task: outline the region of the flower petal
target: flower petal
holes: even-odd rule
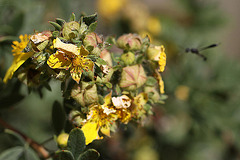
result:
[[[108,127],[101,127],[101,129],[100,129],[103,134],[109,137],[110,137],[110,128]]]
[[[83,132],[86,139],[85,142],[86,140],[86,145],[87,145],[93,141],[93,140],[97,139],[101,139],[98,134],[99,128],[97,124],[98,123],[87,122],[81,129]]]
[[[3,81],[5,83],[7,83],[8,80],[11,79],[14,73],[27,59],[33,55],[33,52],[26,52],[28,53],[23,53],[17,56],[15,56],[12,64],[6,73],[4,78]]]
[[[56,53],[51,55],[48,60],[47,63],[51,68],[56,69],[56,68],[59,69],[68,69],[70,67],[71,63],[71,62],[67,56],[64,56],[64,54],[57,51]]]
[[[66,54],[73,55],[71,54],[75,55],[79,55],[79,52],[77,46],[73,44],[68,44],[61,42],[62,41],[58,38],[57,37],[54,41],[53,46],[54,44],[54,48],[56,48],[66,53]]]
[[[87,51],[83,45],[81,45],[80,51],[80,55],[85,56],[87,56],[89,54],[88,49]]]
[[[82,71],[80,67],[72,67],[70,71],[71,75],[71,76],[73,79],[74,80],[75,80],[78,84],[81,78],[82,72]]]

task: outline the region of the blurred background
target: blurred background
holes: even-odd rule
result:
[[[73,12],[79,17],[81,13],[92,14],[98,12],[98,22],[97,33],[104,36],[111,35],[119,36],[124,33],[134,32],[144,36],[148,35],[154,45],[162,44],[166,47],[167,61],[167,67],[163,75],[167,97],[166,104],[154,106],[154,114],[149,119],[144,126],[137,126],[133,124],[122,126],[112,137],[92,143],[90,147],[97,149],[101,155],[100,160],[200,160],[204,159],[219,160],[235,160],[240,159],[240,87],[239,83],[240,71],[239,57],[240,47],[240,30],[239,9],[240,1],[208,0],[126,0],[54,0],[50,1],[44,0],[0,0],[0,76],[2,80],[6,71],[11,64],[12,60],[11,46],[12,40],[16,40],[20,34],[31,34],[35,30],[40,31],[54,29],[47,23],[57,18],[69,19],[69,15]],[[41,143],[53,136],[53,130],[51,126],[51,117],[52,105],[55,100],[61,101],[60,83],[51,80],[52,91],[44,90],[30,92],[26,86],[20,85],[17,79],[12,79],[6,87],[1,80],[0,89],[0,118],[36,141]],[[0,127],[0,153],[6,149],[17,145],[16,140],[2,132],[4,128]],[[190,53],[185,53],[185,48],[194,48],[199,49],[212,44],[218,44],[218,46],[201,52],[207,57],[207,61],[203,61],[201,57]],[[46,142],[46,147],[53,151],[57,149],[55,141]]]

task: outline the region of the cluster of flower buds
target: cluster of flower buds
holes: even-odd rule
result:
[[[30,87],[46,86],[51,78],[62,82],[61,87],[64,99],[64,107],[69,118],[68,119],[72,124],[81,128],[85,134],[86,140],[86,144],[90,143],[95,139],[101,139],[101,133],[110,137],[110,131],[115,132],[119,123],[126,124],[133,121],[143,124],[148,115],[152,114],[151,109],[153,104],[162,103],[166,96],[164,96],[164,84],[160,72],[164,71],[166,63],[166,55],[163,46],[155,46],[151,44],[148,37],[142,38],[136,34],[125,34],[116,39],[113,37],[101,38],[95,31],[97,24],[97,15],[81,16],[80,20],[76,21],[74,13],[68,22],[57,17],[56,22],[50,22],[54,27],[55,31],[49,31],[37,32],[32,35],[20,36],[21,42],[13,41],[13,53],[14,59],[12,65],[7,72],[4,80],[5,84],[11,77],[16,77]],[[120,55],[116,53],[116,47],[122,51]]]

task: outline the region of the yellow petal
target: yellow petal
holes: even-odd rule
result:
[[[110,128],[108,127],[101,127],[101,129],[100,129],[103,134],[109,137],[110,137]]]
[[[70,67],[71,63],[71,62],[67,56],[63,56],[65,55],[63,53],[59,53],[58,50],[56,53],[51,55],[48,60],[47,63],[51,68],[56,69],[56,68],[59,69],[68,69]]]
[[[85,56],[87,56],[89,54],[88,49],[87,51],[83,45],[82,45],[80,49],[80,55]]]
[[[105,96],[104,101],[104,106],[108,106],[111,102],[111,97],[112,99],[111,95],[112,97],[112,92],[109,93],[109,94]]]
[[[93,140],[97,139],[101,139],[98,134],[99,128],[97,124],[98,123],[87,122],[81,129],[83,132],[86,139],[86,145],[87,145],[93,141]]]
[[[61,42],[62,41],[58,38],[57,37],[53,44],[54,46],[54,48],[56,48],[66,53],[66,54],[70,54],[79,55],[79,52],[77,46],[72,44],[68,44]]]
[[[138,105],[143,105],[147,103],[148,99],[148,97],[146,93],[143,92],[139,94],[134,98],[134,103]]]
[[[165,70],[166,62],[166,55],[164,46],[162,45],[161,47],[160,58],[158,62],[160,68],[159,69],[160,72],[163,72]]]
[[[18,56],[14,57],[13,63],[12,64],[6,73],[3,81],[5,83],[7,83],[8,80],[11,79],[14,73],[27,59],[33,55],[33,52],[26,52],[28,53],[23,53]]]
[[[160,93],[163,94],[165,93],[164,88],[164,82],[160,73],[156,72],[159,86]]]
[[[82,71],[80,67],[72,67],[70,71],[71,75],[71,76],[73,79],[74,80],[75,80],[78,84],[81,78],[82,72]]]

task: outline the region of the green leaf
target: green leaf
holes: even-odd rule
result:
[[[89,32],[94,32],[96,29],[97,25],[97,21],[92,23],[91,23],[89,27]]]
[[[97,60],[96,58],[96,62],[101,65],[107,65],[107,64],[102,58],[98,58]]]
[[[98,96],[99,102],[102,106],[104,104],[104,100],[103,96],[99,95]]]
[[[93,149],[89,149],[83,153],[79,156],[77,160],[97,160],[98,159],[100,155],[98,151],[97,153],[97,151]]]
[[[160,100],[163,101],[167,99],[168,97],[169,96],[162,94],[164,95],[160,95]]]
[[[117,95],[120,95],[121,94],[121,90],[118,84],[116,86],[116,91]]]
[[[65,23],[65,20],[61,19],[62,18],[57,18],[55,19],[57,23],[61,26]]]
[[[75,17],[76,17],[74,13],[72,13],[70,17],[69,21],[75,21]]]
[[[52,108],[52,122],[55,133],[55,134],[59,135],[64,127],[65,123],[66,117],[65,113],[62,107],[61,108],[61,104],[57,101],[55,101]]]
[[[6,132],[4,133],[7,133],[15,137],[23,144],[25,144],[25,141],[22,136],[12,130],[8,129],[3,130]]]
[[[40,160],[37,154],[34,152],[32,148],[28,147],[27,147],[24,152],[25,152],[25,160]]]
[[[72,152],[73,156],[77,159],[78,156],[84,151],[86,147],[85,143],[85,139],[84,134],[82,130],[78,128],[73,128],[75,129],[72,129],[69,135],[67,146],[68,150]]]
[[[64,150],[62,151],[57,153],[58,159],[61,160],[74,160],[73,154],[69,151],[68,150]]]
[[[109,82],[105,83],[105,84],[108,88],[112,88],[112,84]]]
[[[15,40],[18,40],[17,37],[13,36],[1,36],[0,39],[0,43],[5,42],[11,42]]]
[[[97,21],[97,13],[94,14],[89,16],[87,16],[83,17],[83,22],[85,22],[85,24],[89,26],[93,23]]]
[[[157,82],[157,80],[153,77],[150,76],[147,78],[146,85],[151,86],[155,86]]]
[[[61,27],[58,23],[50,21],[48,22],[55,27],[55,29],[60,31],[62,27],[62,25]]]
[[[144,55],[139,55],[137,58],[136,62],[138,63],[136,64],[141,64],[145,57]]]
[[[19,158],[22,154],[24,150],[25,149],[21,146],[16,146],[18,147],[14,147],[9,149],[2,152],[1,152],[0,156],[0,160],[18,160]]]

